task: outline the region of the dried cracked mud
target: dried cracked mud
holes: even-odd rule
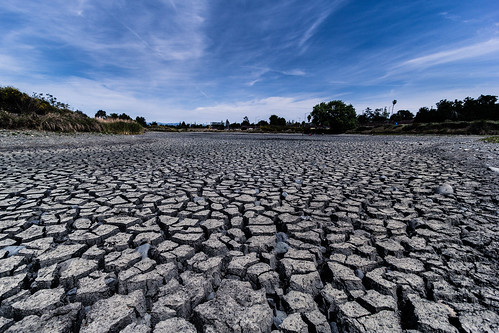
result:
[[[0,332],[422,332],[499,332],[499,227],[499,146],[480,142],[474,137],[395,137],[148,133],[142,136],[57,135],[33,132],[19,135],[5,131],[0,134]]]

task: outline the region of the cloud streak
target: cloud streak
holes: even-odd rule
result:
[[[399,66],[422,67],[434,66],[436,65],[475,58],[499,52],[499,38],[495,38],[487,41],[478,43],[468,46],[438,52],[424,56],[415,58],[404,62]]]

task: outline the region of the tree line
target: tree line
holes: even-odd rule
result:
[[[256,123],[251,123],[246,115],[241,122],[230,123],[226,120],[211,126],[220,129],[247,129],[256,127],[261,129],[276,131],[291,129],[308,129],[312,127],[321,129],[331,133],[340,133],[357,128],[358,126],[377,125],[388,123],[435,123],[451,121],[499,120],[499,106],[497,96],[489,95],[481,95],[477,98],[466,97],[463,101],[457,100],[452,101],[444,99],[436,103],[436,108],[421,107],[415,116],[408,110],[399,110],[394,114],[394,107],[398,100],[393,100],[390,114],[388,107],[372,109],[368,107],[358,116],[352,104],[347,104],[340,100],[320,103],[314,106],[307,118],[308,122],[303,122],[288,121],[284,118],[274,114],[270,116],[268,120],[261,120]],[[52,94],[35,93],[31,96],[12,87],[0,87],[0,111],[8,112],[13,114],[42,116],[53,113],[66,114],[72,113],[84,118],[89,118],[79,110],[71,111],[68,104],[60,102]],[[103,110],[98,110],[95,115],[96,119],[136,122],[143,127],[158,127],[157,122],[148,123],[144,117],[138,116],[134,119],[125,113],[108,113]],[[175,126],[180,129],[208,127],[207,125],[189,124],[182,122]]]
[[[487,120],[499,120],[499,105],[497,102],[497,96],[487,95],[481,95],[476,99],[469,97],[465,98],[463,101],[457,100],[451,101],[444,99],[437,103],[436,102],[437,109],[424,107],[420,108],[414,120],[416,122],[422,123],[429,122],[460,121]]]
[[[366,125],[368,124],[377,125],[385,123],[412,122],[419,123],[434,123],[450,121],[499,120],[499,106],[497,96],[487,95],[481,95],[476,99],[468,97],[461,101],[459,100],[451,101],[444,99],[437,103],[435,108],[421,107],[415,116],[408,110],[400,110],[393,114],[394,107],[397,101],[393,100],[392,112],[391,116],[386,107],[373,110],[369,107],[364,110],[362,114],[357,115],[354,107],[350,104],[346,104],[340,100],[336,100],[325,103],[325,102],[315,105],[310,114],[312,125],[321,128],[326,128],[329,132],[336,133],[342,133],[348,130],[354,129],[360,125]]]

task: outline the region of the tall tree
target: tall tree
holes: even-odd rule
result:
[[[394,109],[394,107],[397,102],[396,98],[395,100],[392,101],[392,110],[391,115],[393,115]]]
[[[285,118],[281,117],[279,117],[276,115],[271,115],[269,118],[270,125],[273,126],[284,126],[286,125],[286,121]]]
[[[357,126],[357,119],[355,109],[351,104],[347,105],[342,100],[336,100],[326,103],[323,102],[313,107],[311,114],[312,118],[312,123],[318,126],[323,126],[330,127],[333,132],[340,133],[344,132]]]
[[[242,121],[241,126],[250,126],[250,122],[248,117],[246,115],[243,119],[243,123]]]

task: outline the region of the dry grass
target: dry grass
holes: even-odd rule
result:
[[[97,121],[102,128],[104,133],[117,134],[124,134],[128,135],[137,134],[141,134],[144,132],[144,128],[139,124],[137,122],[128,120],[112,119],[101,119]]]
[[[86,117],[74,112],[59,113],[48,113],[44,115],[38,115],[34,113],[24,114],[15,114],[4,111],[0,111],[0,128],[11,129],[30,129],[47,131],[66,132],[101,132],[102,128],[96,120]]]
[[[131,123],[135,123],[135,121],[133,120],[126,120],[115,118],[93,118],[96,120],[100,123],[115,123],[124,122]]]

